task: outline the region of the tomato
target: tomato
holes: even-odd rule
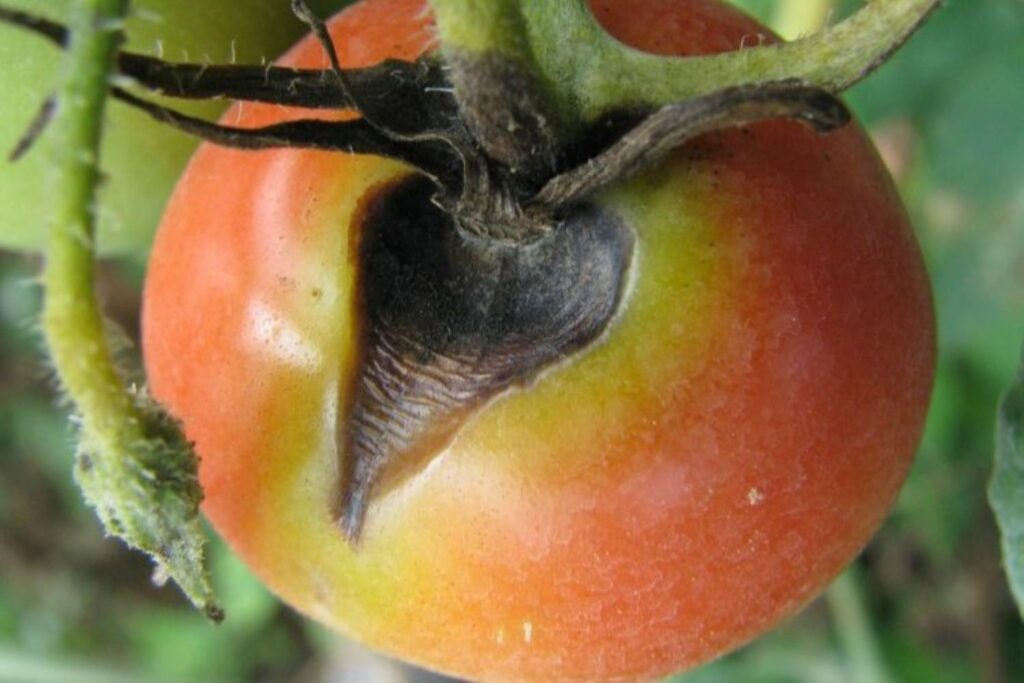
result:
[[[350,401],[358,348],[356,248],[366,206],[385,184],[410,172],[402,165],[372,157],[291,150],[251,153],[202,146],[175,193],[156,240],[144,300],[144,354],[154,394],[179,416],[200,454],[206,515],[273,592],[302,612],[386,653],[456,675],[492,680],[620,680],[655,676],[694,666],[751,639],[812,599],[863,546],[884,517],[907,471],[922,427],[936,359],[930,286],[898,196],[870,144],[855,124],[823,136],[791,122],[773,121],[703,137],[679,150],[660,167],[601,193],[594,201],[625,220],[637,237],[628,290],[617,317],[600,341],[487,405],[427,465],[376,496],[358,549],[347,543],[334,518],[340,472],[334,438],[339,411]],[[637,48],[671,54],[732,49],[762,28],[713,0],[592,3],[606,30]],[[345,66],[368,65],[388,57],[411,59],[431,48],[432,32],[421,0],[367,0],[336,17],[331,24]],[[246,104],[226,115],[229,122],[256,126],[308,113]],[[308,39],[283,59],[288,64],[324,65],[321,49]]]

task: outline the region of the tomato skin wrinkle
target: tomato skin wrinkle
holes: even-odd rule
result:
[[[370,501],[360,542],[353,548],[336,522],[344,459],[336,433],[339,416],[351,408],[362,356],[360,246],[373,196],[409,175],[407,166],[375,157],[290,149],[246,153],[203,145],[175,191],[154,246],[144,298],[143,349],[153,392],[181,420],[200,453],[205,514],[228,543],[278,596],[301,612],[378,650],[427,667],[474,680],[632,680],[653,678],[696,666],[750,640],[813,599],[861,549],[883,520],[909,468],[922,429],[935,364],[935,328],[929,283],[905,211],[877,155],[856,122],[822,135],[791,121],[771,121],[705,135],[672,152],[657,166],[595,192],[587,201],[628,228],[633,243],[619,308],[594,341],[564,361],[489,398],[419,464],[382,484]],[[724,51],[765,30],[737,11],[712,0],[592,2],[593,14],[612,35],[635,48],[666,54]],[[412,60],[434,44],[423,0],[363,0],[329,22],[344,68],[367,67],[388,58]],[[234,126],[264,126],[310,116],[307,110],[248,104],[225,115]],[[322,68],[322,50],[310,37],[281,59],[281,66]]]

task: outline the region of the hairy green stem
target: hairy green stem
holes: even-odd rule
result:
[[[841,648],[847,659],[851,683],[891,683],[893,679],[883,661],[864,602],[861,574],[855,564],[847,569],[830,587],[825,595],[832,614]]]
[[[161,573],[173,577],[193,601],[213,616],[218,615],[202,565],[202,537],[197,518],[200,495],[195,476],[195,459],[171,422],[128,391],[115,363],[107,337],[108,329],[94,287],[95,261],[96,190],[101,177],[98,156],[109,78],[121,40],[120,24],[128,8],[128,0],[80,0],[73,5],[70,18],[71,39],[65,62],[65,77],[53,123],[58,165],[53,189],[54,217],[48,242],[44,274],[45,300],[42,323],[51,358],[63,387],[73,404],[80,424],[76,478],[109,532],[154,556]]]
[[[46,295],[43,323],[49,348],[63,385],[82,414],[82,435],[100,444],[115,446],[141,434],[133,404],[124,390],[109,353],[105,339],[105,323],[93,290],[94,270],[93,232],[95,221],[95,191],[100,177],[97,154],[100,142],[108,76],[118,45],[117,34],[107,30],[94,30],[95,18],[118,19],[126,13],[127,0],[88,0],[74,5],[74,36],[66,64],[70,66],[54,125],[60,153],[58,172],[54,187],[55,217],[49,238],[44,276]]]

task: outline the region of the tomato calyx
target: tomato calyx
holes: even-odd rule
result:
[[[414,62],[389,60],[368,68],[342,69],[324,25],[300,0],[292,2],[294,12],[315,32],[333,65],[328,69],[175,63],[122,51],[117,58],[118,75],[156,94],[185,99],[223,98],[308,108],[354,110],[361,117],[341,122],[304,119],[253,129],[233,128],[188,116],[129,92],[119,83],[111,86],[112,96],[169,125],[216,144],[240,149],[307,148],[390,157],[407,163],[436,182],[438,203],[455,216],[463,228],[482,236],[527,242],[544,233],[563,211],[598,190],[660,160],[668,151],[705,132],[777,117],[796,118],[824,131],[843,125],[850,118],[841,102],[824,89],[792,80],[744,85],[657,108],[643,106],[611,112],[571,133],[559,124],[533,75],[497,55],[430,54]],[[0,21],[21,26],[66,49],[67,29],[53,21],[0,7]],[[43,128],[37,121],[19,149],[23,153]],[[473,94],[457,98],[456,91]]]

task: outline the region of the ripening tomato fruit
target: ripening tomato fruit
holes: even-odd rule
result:
[[[934,368],[934,322],[927,275],[899,199],[873,148],[854,124],[823,136],[791,122],[775,121],[701,137],[656,168],[599,194],[593,202],[622,219],[635,236],[628,283],[616,317],[599,340],[487,404],[444,446],[375,495],[359,546],[349,544],[335,521],[340,474],[336,426],[350,403],[359,356],[359,245],[367,211],[408,168],[379,158],[294,150],[250,153],[203,146],[175,192],[153,251],[144,304],[144,350],[153,392],[182,420],[200,455],[206,515],[269,587],[295,608],[379,650],[441,671],[487,680],[629,680],[665,674],[701,663],[756,636],[812,599],[863,546],[884,517],[905,475],[922,428]],[[606,30],[639,49],[680,54],[729,50],[763,28],[714,0],[634,0],[591,5]],[[366,0],[333,19],[331,26],[345,66],[369,65],[389,57],[411,59],[432,47],[432,31],[422,0]],[[248,104],[227,114],[228,122],[258,126],[309,113]],[[321,47],[307,39],[284,59],[289,64],[324,67]]]

